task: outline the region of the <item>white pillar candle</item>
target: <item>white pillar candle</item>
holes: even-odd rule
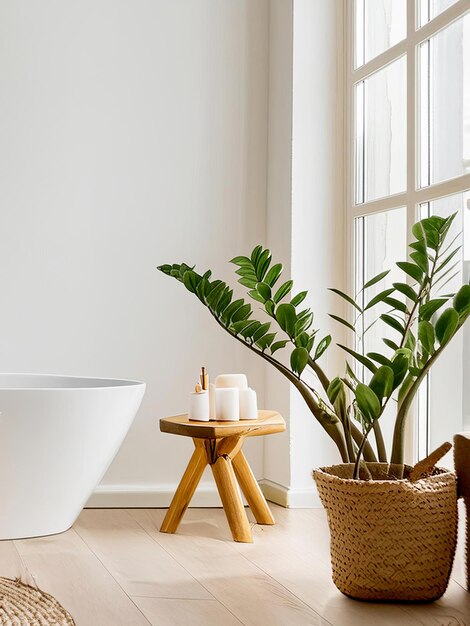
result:
[[[224,374],[218,375],[215,379],[215,384],[216,388],[231,388],[236,387],[240,389],[247,389],[248,385],[247,378],[245,374]]]
[[[257,403],[257,395],[255,390],[250,388],[246,389],[241,389],[239,392],[240,414],[240,420],[254,420],[258,418]]]
[[[195,421],[209,421],[209,396],[208,391],[202,391],[200,392],[193,392],[190,394],[189,409],[189,419]]]
[[[215,388],[215,400],[217,421],[239,421],[239,392],[238,388]]]
[[[211,383],[209,386],[209,408],[210,420],[214,421],[217,419],[216,416],[215,394],[215,384]]]

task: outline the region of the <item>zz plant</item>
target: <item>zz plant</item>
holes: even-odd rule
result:
[[[456,293],[441,295],[442,287],[458,274],[456,256],[461,246],[457,245],[457,237],[448,242],[449,231],[456,214],[448,218],[435,216],[424,219],[414,225],[409,260],[396,263],[404,277],[367,300],[368,290],[385,279],[389,271],[382,272],[364,284],[356,299],[337,289],[331,290],[346,302],[353,315],[347,319],[331,314],[332,318],[349,329],[356,336],[355,349],[338,344],[348,354],[344,374],[330,379],[319,362],[332,341],[331,335],[321,336],[313,326],[313,311],[301,306],[309,293],[302,291],[293,295],[293,280],[278,284],[284,267],[279,263],[272,264],[271,252],[258,244],[249,256],[236,256],[231,262],[237,266],[238,282],[247,289],[248,296],[258,304],[263,312],[255,317],[252,305],[243,298],[233,299],[233,291],[224,281],[213,279],[210,270],[201,275],[186,263],[161,265],[158,269],[179,281],[205,305],[216,321],[223,329],[282,373],[298,390],[315,418],[335,443],[343,462],[355,463],[355,478],[359,477],[360,460],[387,462],[387,455],[379,421],[389,403],[396,404],[395,423],[390,461],[393,468],[403,467],[405,424],[418,389],[432,366],[470,315],[470,285],[464,284]],[[365,335],[376,322],[392,328],[396,339],[383,338],[384,351],[364,354],[361,350]],[[317,388],[305,380],[305,372],[312,370],[318,383]],[[289,366],[277,358],[278,352],[290,351]],[[376,316],[363,331],[365,314]],[[374,432],[375,446],[370,441],[370,433]],[[359,377],[359,368],[367,374]]]

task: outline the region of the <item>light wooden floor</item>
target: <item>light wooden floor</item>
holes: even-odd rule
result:
[[[78,626],[227,626],[237,625],[276,626],[330,625],[335,626],[470,626],[470,595],[464,589],[463,557],[459,554],[449,590],[440,601],[429,605],[399,605],[362,603],[350,600],[339,593],[331,581],[326,520],[323,510],[288,510],[272,505],[278,524],[272,527],[254,526],[255,544],[237,544],[232,542],[222,509],[193,509],[188,511],[177,535],[167,535],[158,532],[165,510],[107,510],[91,509],[83,511],[73,529],[61,535],[38,539],[0,542],[0,575],[21,578],[27,582],[35,581],[40,588],[55,595],[72,614]]]

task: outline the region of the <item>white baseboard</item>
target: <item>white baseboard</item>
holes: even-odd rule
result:
[[[317,490],[314,484],[309,488],[289,488],[266,479],[260,481],[261,488],[267,500],[275,503],[287,508],[320,508],[322,507]]]
[[[97,487],[84,508],[168,508],[178,485],[145,484],[105,485]],[[200,484],[197,489],[191,501],[191,506],[202,508],[221,507],[222,505],[215,485],[207,484]]]
[[[175,492],[177,485],[146,484],[105,485],[98,486],[86,504],[86,508],[167,508]],[[321,507],[315,486],[310,489],[291,489],[266,479],[259,481],[266,499],[282,506],[292,508],[317,508]],[[222,506],[215,484],[207,483],[199,485],[191,501],[191,507],[200,508],[210,508]]]

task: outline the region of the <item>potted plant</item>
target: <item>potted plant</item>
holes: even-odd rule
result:
[[[248,296],[261,306],[262,315],[255,318],[252,305],[243,298],[233,299],[233,291],[225,282],[212,278],[211,270],[201,274],[185,263],[159,266],[162,272],[177,279],[206,306],[218,324],[233,337],[273,366],[296,387],[313,415],[337,446],[341,464],[316,470],[314,474],[321,500],[327,511],[331,537],[331,551],[334,582],[341,591],[354,598],[393,600],[433,600],[446,590],[455,549],[457,518],[456,480],[452,472],[431,467],[420,472],[404,465],[405,425],[418,390],[431,367],[470,315],[470,285],[465,284],[455,293],[442,295],[442,287],[454,276],[455,256],[459,249],[455,239],[447,241],[455,214],[448,218],[433,216],[417,222],[413,228],[414,239],[408,260],[396,263],[404,278],[367,299],[368,289],[386,279],[388,271],[382,272],[362,286],[366,304],[362,307],[357,299],[337,289],[331,289],[351,307],[353,317],[347,319],[333,314],[332,318],[349,329],[356,336],[355,348],[340,344],[347,356],[344,373],[330,379],[319,362],[331,343],[331,335],[321,336],[313,326],[313,313],[309,307],[301,308],[308,292],[292,293],[293,280],[278,284],[283,270],[281,263],[272,264],[271,252],[258,244],[249,256],[238,256],[231,260],[237,267],[238,282],[248,290]],[[358,330],[364,314],[377,311],[374,321],[392,330],[396,338],[384,338],[384,351],[364,354],[360,347],[364,333]],[[384,409],[393,405],[395,420],[391,455],[389,460],[380,425]],[[310,369],[319,384],[313,385],[305,381],[305,372]],[[289,366],[277,357],[289,349]]]

